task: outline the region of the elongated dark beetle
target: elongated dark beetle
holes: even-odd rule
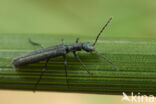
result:
[[[80,63],[89,74],[91,74],[88,70],[87,68],[82,62],[79,57],[76,53],[78,51],[85,50],[83,51],[90,52],[95,52],[96,54],[104,59],[113,66],[115,70],[118,70],[118,68],[110,61],[104,56],[100,54],[93,48],[95,45],[99,37],[105,28],[109,23],[112,19],[112,17],[110,17],[106,24],[104,26],[99,33],[96,38],[95,42],[91,45],[91,43],[87,42],[83,43],[79,43],[79,39],[77,39],[75,44],[73,44],[65,45],[64,40],[62,40],[62,44],[56,45],[57,46],[52,46],[47,48],[43,48],[39,43],[34,42],[29,39],[29,41],[32,45],[36,45],[41,47],[41,49],[33,51],[34,52],[27,53],[18,57],[12,60],[14,61],[12,62],[15,68],[25,65],[37,62],[42,60],[46,60],[46,62],[44,68],[43,68],[39,78],[36,83],[34,87],[34,89],[35,91],[44,73],[45,72],[49,62],[50,58],[58,57],[59,56],[63,56],[64,60],[64,66],[66,78],[66,82],[68,87],[69,87],[68,82],[67,76],[67,72],[66,65],[67,65],[66,54],[72,52],[75,57]]]

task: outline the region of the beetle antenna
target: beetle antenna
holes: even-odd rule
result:
[[[95,43],[94,41],[93,45],[94,47],[99,37],[104,30],[110,22],[112,19],[112,17],[110,17],[106,24],[104,26],[99,33],[96,38]]]
[[[115,70],[119,70],[117,66],[116,66],[107,58],[96,51],[95,51],[98,56],[102,58],[107,62],[113,66]]]

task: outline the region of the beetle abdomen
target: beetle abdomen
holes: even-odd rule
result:
[[[61,44],[56,46],[45,48],[46,49],[41,49],[25,54],[14,59],[13,62],[12,62],[15,67],[19,67],[25,65],[37,62],[43,60],[50,58],[52,58],[64,55],[65,53],[66,55],[66,48]]]

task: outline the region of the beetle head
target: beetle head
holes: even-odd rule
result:
[[[93,46],[88,42],[84,43],[83,43],[82,47],[84,51],[85,50],[87,52],[93,52],[94,50]]]

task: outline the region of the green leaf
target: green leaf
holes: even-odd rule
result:
[[[113,67],[104,60],[96,55],[95,53],[87,53],[83,51],[77,53],[83,62],[88,68],[93,75],[89,75],[83,68],[78,61],[74,58],[72,54],[67,54],[67,65],[69,88],[67,86],[64,68],[63,58],[61,57],[51,59],[47,69],[38,86],[36,90],[51,91],[76,92],[88,93],[117,94],[122,94],[122,92],[132,92],[136,93],[140,92],[146,94],[156,94],[156,42],[152,39],[127,39],[119,38],[115,39],[111,38],[107,38],[103,39],[99,39],[95,47],[98,52],[105,56],[113,62],[119,69],[119,71],[114,70]],[[56,45],[61,43],[61,38],[64,38],[66,44],[75,43],[76,37],[73,35],[57,35],[50,34],[38,35],[34,34],[29,35],[13,34],[15,35],[7,34],[1,34],[0,37],[1,40],[0,43],[0,89],[32,90],[30,91],[34,91],[34,86],[38,79],[45,64],[45,61],[43,61],[16,69],[12,68],[12,59],[18,56],[31,51],[38,49],[38,47],[31,46],[28,42],[28,38],[30,38],[34,41],[42,44],[46,47]],[[95,37],[87,36],[80,36],[80,42],[89,42],[93,43]]]

